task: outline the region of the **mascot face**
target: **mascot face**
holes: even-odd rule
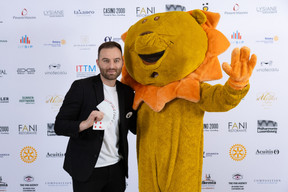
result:
[[[143,85],[164,86],[171,82],[179,80],[183,78],[198,68],[205,58],[208,47],[208,39],[206,33],[200,25],[206,21],[206,16],[201,11],[195,12],[192,15],[186,12],[174,11],[176,12],[168,12],[151,15],[140,20],[129,28],[125,42],[125,49],[124,53],[125,63],[127,71],[132,78]]]

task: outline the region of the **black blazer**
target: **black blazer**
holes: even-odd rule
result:
[[[63,168],[70,174],[72,178],[81,181],[86,181],[92,173],[99,155],[101,147],[103,141],[104,131],[92,130],[92,127],[79,133],[79,125],[82,121],[87,119],[90,114],[93,110],[97,110],[96,106],[104,100],[103,84],[99,75],[74,81],[65,97],[62,105],[56,118],[54,128],[57,135],[69,136],[70,138],[67,146]],[[134,97],[134,91],[129,87],[116,80],[116,88],[118,96],[120,120],[119,129],[119,153],[123,156],[123,160],[125,169],[126,177],[128,177],[128,143],[127,139],[128,129],[133,133],[136,134],[136,112],[132,108]]]

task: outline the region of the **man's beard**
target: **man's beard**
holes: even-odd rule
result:
[[[121,69],[111,69],[105,70],[100,68],[100,72],[103,77],[108,80],[116,80],[121,73]],[[108,71],[112,71],[110,70],[115,71],[117,72],[114,74],[109,74]]]

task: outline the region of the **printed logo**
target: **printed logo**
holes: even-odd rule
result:
[[[50,64],[49,67],[49,69],[60,69],[61,65],[62,64]]]
[[[260,67],[262,67],[255,70],[258,72],[279,72],[279,68],[273,67],[273,61],[271,60],[265,60],[260,62]]]
[[[279,155],[280,152],[279,149],[269,149],[261,150],[257,149],[256,151],[256,155]]]
[[[204,131],[211,132],[218,132],[219,128],[219,124],[217,123],[206,123],[202,124],[204,125]]]
[[[235,3],[232,8],[232,11],[225,11],[224,14],[233,15],[241,15],[248,14],[248,12],[246,11],[242,11],[240,5],[237,3]]]
[[[148,8],[150,7],[143,8],[145,7],[140,8],[142,7],[136,7],[136,16],[139,17],[144,17],[155,14],[156,13],[155,11],[155,7],[152,7]]]
[[[238,31],[237,29],[237,31],[232,33],[231,35],[231,39],[234,40],[230,42],[233,44],[243,44],[244,42],[244,40],[242,40],[242,36]]]
[[[258,94],[257,99],[256,97],[256,101],[260,102],[262,105],[262,107],[266,109],[271,107],[276,100],[277,102],[277,98],[275,93],[271,92],[267,92],[269,91],[262,93]]]
[[[208,3],[203,3],[202,6],[202,10],[207,11],[209,10],[208,4],[209,5]]]
[[[240,123],[232,122],[228,122],[228,131],[231,132],[246,132],[247,130],[247,122],[238,122]]]
[[[46,101],[44,101],[48,104],[52,104],[51,105],[52,110],[57,111],[58,111],[61,106],[63,102],[64,98],[62,95],[55,95],[53,96],[48,96],[46,97]]]
[[[89,36],[83,35],[85,36],[81,36],[80,38],[80,42],[78,44],[74,44],[73,47],[78,48],[80,50],[90,50],[91,48],[95,48],[96,46],[96,44],[90,43]]]
[[[9,127],[7,126],[0,126],[0,134],[9,134]]]
[[[76,68],[76,76],[80,78],[88,77],[93,76],[96,74],[96,67],[97,69],[96,65],[77,65]]]
[[[37,191],[36,187],[38,187],[38,184],[36,183],[31,183],[35,180],[33,176],[29,175],[25,176],[24,175],[23,179],[25,183],[20,184],[20,188],[21,187],[23,188],[23,192],[33,192],[31,191],[35,192]]]
[[[254,183],[259,184],[274,184],[272,185],[279,184],[281,181],[281,179],[254,179]]]
[[[20,46],[19,44],[18,48],[25,48],[26,49],[33,48],[33,45],[31,45],[31,41],[29,37],[26,35],[24,36],[22,36],[20,40]]]
[[[66,44],[66,40],[62,39],[63,40],[53,40],[49,43],[44,44],[44,46],[53,47],[53,48],[60,47],[61,47]]]
[[[20,43],[25,44],[30,44],[30,40],[27,36],[26,34],[23,38],[23,35],[21,39],[20,38]]]
[[[5,69],[0,69],[0,78],[6,75],[7,75],[7,73]]]
[[[36,135],[37,133],[37,125],[33,124],[35,125],[18,125],[18,131],[20,135],[33,135],[31,134]]]
[[[261,66],[272,66],[272,62],[273,64],[272,60],[268,60],[270,61],[261,61],[260,65],[261,63]]]
[[[279,38],[278,36],[273,36],[275,37],[264,37],[264,38],[260,40],[256,40],[256,43],[258,43],[271,44],[276,42],[280,39]]]
[[[56,134],[54,130],[54,125],[56,124],[52,123],[47,123],[47,136],[56,136]]]
[[[0,97],[0,103],[9,103],[9,97]]]
[[[235,180],[227,183],[231,186],[231,190],[234,191],[241,191],[245,190],[245,185],[247,185],[247,182],[243,181],[241,180],[243,180],[243,176],[241,174],[237,173],[237,174],[232,175],[232,179]]]
[[[44,16],[53,17],[64,17],[64,10],[45,10],[47,11],[43,11]]]
[[[45,186],[46,185],[50,187],[62,187],[60,188],[64,187],[67,187],[72,185],[72,182],[70,181],[49,181],[45,182]]]
[[[2,176],[0,176],[0,191],[1,191],[5,192],[7,187],[8,187],[8,184],[2,180]]]
[[[22,96],[22,97],[19,101],[20,103],[29,104],[35,104],[35,100],[33,96]]]
[[[260,7],[256,7],[256,11],[259,13],[266,14],[276,14],[277,12],[277,7],[275,6],[262,6]]]
[[[235,180],[242,180],[243,178],[243,176],[242,175],[237,173],[238,174],[235,174],[231,177]]]
[[[2,44],[7,43],[8,43],[8,40],[4,39],[0,39],[0,43],[4,43]]]
[[[118,42],[122,41],[121,37],[118,37],[106,36],[104,39],[105,42],[108,42],[113,41]]]
[[[220,154],[216,152],[205,152],[204,150],[203,154],[203,158],[207,158],[215,156],[218,156]]]
[[[36,69],[34,68],[18,68],[17,70],[17,74],[20,75],[28,74],[29,75],[34,75],[36,71]]]
[[[32,19],[36,19],[36,17],[34,16],[29,16],[29,13],[27,9],[25,7],[21,12],[21,16],[13,16],[13,19],[21,19],[19,20],[27,19],[31,20]]]
[[[231,39],[234,39],[241,40],[242,38],[241,34],[237,31],[235,32],[233,32],[231,36]]]
[[[46,70],[45,75],[67,75],[67,72],[60,69],[61,68],[61,64],[57,63],[52,63],[54,64],[50,64],[48,68],[49,68],[49,71],[47,71]]]
[[[125,8],[103,8],[103,12],[104,16],[125,16]]]
[[[91,16],[95,14],[95,11],[93,10],[83,10],[77,9],[79,10],[74,10],[74,15],[79,16]]]
[[[236,3],[233,7],[233,11],[239,11],[240,7],[239,4]]]
[[[9,157],[11,155],[7,153],[0,153],[0,159],[7,157]],[[1,190],[0,189],[0,191],[1,191]]]
[[[61,152],[57,152],[51,153],[47,152],[46,157],[47,158],[63,158],[65,155],[66,154]]]
[[[24,8],[21,13],[22,16],[26,16],[28,13],[27,9],[25,8]]]
[[[30,146],[27,146],[23,148],[20,153],[20,156],[23,162],[28,163],[32,163],[36,160],[37,156],[37,152],[34,148]]]
[[[257,127],[257,133],[277,133],[278,127],[278,123],[274,121],[268,120],[258,120]]]
[[[239,144],[234,144],[236,145],[233,145],[230,149],[229,153],[231,158],[235,161],[241,161],[245,158],[247,153],[246,149],[243,145]]]
[[[30,176],[24,176],[24,181],[29,182],[33,182],[34,181],[34,177],[29,175]]]
[[[202,181],[202,189],[214,189],[216,184],[216,181],[212,180],[210,174],[206,174],[205,176],[205,180]]]
[[[165,9],[166,7],[166,12],[173,11],[186,11],[186,7],[181,5],[170,4],[166,4]]]

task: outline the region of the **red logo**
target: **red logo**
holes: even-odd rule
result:
[[[27,9],[25,8],[24,8],[21,13],[22,16],[26,16],[28,13]]]

